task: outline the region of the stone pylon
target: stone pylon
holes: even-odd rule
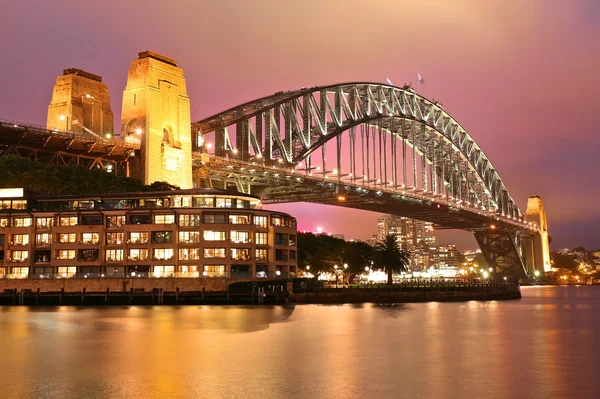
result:
[[[542,272],[551,270],[549,239],[547,219],[546,212],[542,201],[539,196],[531,196],[528,200],[525,220],[529,223],[535,224],[539,232],[531,237],[533,250],[534,266],[535,270]]]
[[[103,83],[101,77],[79,69],[72,68],[63,70],[63,75],[57,77],[53,92],[52,99],[48,109],[47,128],[51,130],[70,131],[81,133],[86,133],[101,137],[112,137],[114,132],[113,114],[111,110],[109,93],[107,85]]]
[[[135,141],[141,144],[140,152],[131,163],[131,176],[147,184],[157,181],[164,181],[184,189],[193,188],[192,169],[190,104],[186,89],[186,81],[182,70],[174,59],[149,51],[138,53],[138,59],[132,62],[128,75],[127,85],[123,95],[123,102],[121,122],[121,137],[127,141]]]

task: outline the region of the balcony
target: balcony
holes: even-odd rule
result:
[[[8,262],[15,263],[23,263],[28,261],[28,258],[14,258],[10,257],[12,258],[8,258]]]
[[[128,256],[127,260],[128,259],[130,261],[144,261],[148,260],[148,256]]]
[[[36,241],[36,246],[41,247],[46,247],[51,245],[51,242],[49,241]]]

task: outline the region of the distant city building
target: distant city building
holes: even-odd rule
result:
[[[378,219],[377,234],[377,240],[382,241],[384,237],[390,234],[395,235],[402,249],[411,253],[411,267],[419,269],[428,267],[429,263],[429,248],[435,244],[435,231],[432,223],[409,218],[389,215],[385,215]]]
[[[441,245],[431,249],[431,253],[433,265],[436,268],[458,268],[459,264],[459,254],[457,250],[455,245],[451,244],[447,244],[445,245]]]

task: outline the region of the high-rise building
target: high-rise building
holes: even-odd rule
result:
[[[457,250],[455,245],[451,244],[445,244],[447,245],[442,245],[432,248],[431,254],[432,262],[431,266],[438,268],[458,268],[459,264],[459,254]]]
[[[411,268],[426,268],[429,262],[428,248],[435,244],[435,231],[432,223],[409,218],[389,215],[385,215],[378,218],[377,239],[380,241],[389,234],[395,235],[402,249],[411,252]]]

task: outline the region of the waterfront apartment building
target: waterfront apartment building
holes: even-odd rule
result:
[[[385,215],[378,218],[377,233],[377,239],[380,241],[389,234],[395,235],[402,249],[411,253],[411,268],[416,269],[423,269],[429,266],[428,247],[435,245],[435,231],[432,223],[410,218],[390,215]],[[425,252],[421,248],[426,248]]]
[[[0,278],[195,277],[286,277],[295,275],[297,266],[296,220],[288,214],[261,209],[260,199],[253,196],[212,189],[203,189],[73,196],[38,196],[26,193],[21,189],[0,189]]]

